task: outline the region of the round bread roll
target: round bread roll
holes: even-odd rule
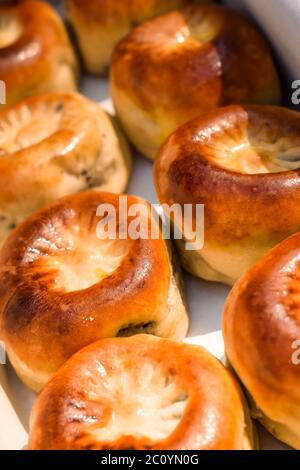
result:
[[[218,5],[193,5],[176,12],[172,12],[148,22],[137,28],[118,45],[113,56],[111,72],[112,94],[115,107],[123,126],[132,142],[140,152],[153,160],[158,148],[169,135],[182,124],[217,107],[233,103],[278,104],[280,97],[280,89],[278,77],[274,67],[269,47],[264,38],[252,23],[239,13]]]
[[[34,450],[203,450],[251,450],[254,445],[254,432],[248,410],[238,385],[228,371],[204,349],[146,335],[140,335],[129,338],[103,339],[78,352],[62,367],[40,395],[33,409],[30,428],[29,449]]]
[[[272,250],[235,285],[227,301],[224,313],[223,330],[227,357],[251,397],[253,416],[257,419],[277,438],[299,450],[300,446],[300,333],[299,287],[300,283],[299,270],[300,246],[300,234],[298,233],[283,242]]]
[[[155,183],[159,202],[171,205],[178,202],[186,215],[185,224],[176,212],[171,214],[173,222],[182,229],[184,241],[177,241],[184,267],[193,274],[207,280],[227,283],[231,285],[271,248],[284,239],[300,230],[300,114],[284,108],[273,107],[234,105],[217,110],[184,125],[174,133],[160,150],[155,166]],[[199,232],[204,229],[204,246],[189,251],[185,249],[187,235],[185,231],[188,221]],[[204,228],[201,220],[196,220],[196,209],[198,204],[204,204]],[[192,204],[191,223],[188,218],[188,212],[184,210],[184,204]]]
[[[22,0],[14,3],[3,1],[0,6],[0,78],[6,85],[6,102],[9,106],[30,96],[45,92],[64,91],[76,91],[78,70],[77,61],[62,21],[56,12],[49,4],[35,0]]]
[[[1,281],[0,286],[0,338],[5,344],[9,358],[20,378],[33,390],[39,390],[70,356],[85,346],[101,338],[119,336],[128,336],[141,332],[182,340],[187,333],[188,319],[180,282],[180,272],[172,263],[172,256],[169,252],[150,207],[146,202],[136,197],[97,192],[87,192],[62,199],[33,215],[16,229],[8,239],[0,254]],[[155,227],[157,236],[150,237]]]
[[[146,20],[175,9],[182,7],[192,0],[88,0],[65,0],[68,12],[68,15],[77,36],[79,44],[87,71],[94,74],[103,74],[106,70],[110,62],[112,52],[118,41],[131,31],[134,27]]]
[[[114,192],[123,192],[127,184],[130,170],[130,152],[122,136],[117,134],[111,120],[98,104],[77,94],[53,93],[30,98],[14,106],[0,111],[0,245],[4,242],[8,234],[17,224],[34,211],[60,197],[88,189],[92,189]]]

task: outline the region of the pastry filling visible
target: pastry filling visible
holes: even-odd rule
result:
[[[128,337],[133,336],[139,334],[154,334],[155,332],[156,322],[152,321],[152,322],[143,323],[131,324],[125,326],[119,330],[116,336],[119,337]]]
[[[216,38],[220,31],[222,26],[222,22],[218,16],[211,14],[207,13],[204,15],[200,10],[195,12],[192,17],[189,17],[189,29],[190,27],[192,37],[194,38],[202,44],[210,43],[212,41]]]
[[[100,282],[118,269],[127,253],[127,248],[125,242],[120,246],[119,242],[114,241],[88,240],[85,242],[83,239],[80,244],[69,251],[52,259],[52,267],[56,270],[55,279],[55,287],[60,290],[67,292],[77,291],[86,289]]]
[[[22,33],[22,27],[19,21],[10,14],[0,14],[0,49],[3,48],[8,47],[16,42],[20,37]]]
[[[63,113],[61,103],[40,102],[39,104],[31,108],[25,105],[15,110],[9,111],[1,121],[0,126],[0,156],[14,153],[32,146],[46,139],[55,133],[59,129]]]
[[[85,220],[82,212],[82,220],[72,226],[67,227],[59,220],[45,226],[45,233],[40,235],[28,249],[24,259],[27,269],[28,275],[32,274],[37,283],[51,285],[51,289],[61,292],[73,292],[85,289],[97,284],[117,270],[126,256],[129,249],[127,240],[101,240],[96,237],[96,229],[89,227],[89,217]]]
[[[257,139],[255,135],[245,135],[238,141],[234,136],[234,129],[231,134],[229,131],[226,135],[221,134],[216,139],[212,138],[207,145],[207,152],[209,159],[215,162],[219,166],[235,172],[247,174],[262,174],[283,172],[300,168],[300,138],[294,142],[288,137],[274,137],[274,139]]]
[[[265,164],[267,171],[265,172],[273,172],[273,173],[299,169],[300,167],[300,138],[298,142],[290,141],[288,137],[282,138],[273,143],[269,142],[263,143],[256,143],[255,148],[257,153]]]
[[[110,401],[112,408],[111,420],[102,428],[96,429],[93,433],[96,440],[103,442],[112,442],[126,436],[155,441],[159,441],[169,437],[179,424],[184,414],[188,400],[187,392],[181,388],[176,377],[171,372],[166,374],[161,365],[150,362],[142,362],[138,367],[128,368],[125,363],[110,373],[109,377],[102,381],[103,387],[101,391],[101,398]]]

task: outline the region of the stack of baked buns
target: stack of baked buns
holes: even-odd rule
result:
[[[68,28],[50,4],[36,0],[0,3],[0,78],[6,87],[6,104],[0,111],[0,340],[4,341],[9,359],[20,379],[31,389],[39,393],[31,415],[29,445],[31,450],[126,449],[199,450],[249,450],[258,448],[254,417],[279,439],[300,450],[300,369],[293,355],[300,339],[299,297],[300,221],[300,114],[280,106],[280,83],[269,45],[254,23],[235,11],[208,1],[176,0],[65,0]],[[226,303],[223,326],[228,368],[202,348],[184,343],[189,324],[181,267],[200,278],[235,285]],[[124,194],[131,172],[131,145],[139,152],[154,161],[154,182],[160,204],[193,207],[188,221],[181,211],[168,212],[171,224],[182,232],[176,246],[165,240],[163,229],[150,204],[138,197]],[[108,68],[116,116],[109,116],[99,105],[78,93],[81,63],[89,73],[104,74]],[[184,224],[197,228],[196,207],[205,205],[204,247],[187,251],[186,242],[194,242]],[[105,231],[111,220],[110,208],[115,213],[115,234]],[[138,214],[139,224],[134,238],[129,231]]]

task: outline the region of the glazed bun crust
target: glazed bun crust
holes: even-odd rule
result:
[[[247,421],[247,413],[239,387],[231,375],[218,361],[202,348],[181,344],[147,335],[140,335],[130,338],[101,340],[76,354],[63,366],[41,393],[34,407],[31,417],[29,448],[33,450],[126,450],[130,449],[147,450],[221,450],[251,449],[253,445],[251,421]]]
[[[117,336],[128,336],[141,332],[182,340],[187,333],[188,323],[186,309],[177,281],[179,274],[174,272],[168,249],[159,231],[157,239],[120,239],[119,234],[124,222],[117,226],[116,240],[105,237],[99,223],[106,223],[105,214],[109,204],[115,210],[118,224],[119,217],[124,217],[124,210],[119,215],[119,196],[109,193],[87,192],[61,200],[33,215],[17,228],[8,239],[0,254],[1,278],[0,299],[0,337],[4,341],[10,359],[17,373],[30,388],[38,391],[59,367],[73,354],[83,347],[101,338]],[[129,210],[134,210],[135,204],[142,206],[141,223],[154,224],[149,206],[141,199],[131,196],[122,196]],[[128,215],[128,226],[136,219]],[[99,206],[105,213],[99,212]]]
[[[11,229],[36,210],[61,197],[88,189],[101,190],[119,193],[125,190],[129,176],[131,157],[129,149],[123,137],[115,126],[111,118],[102,109],[100,105],[74,93],[52,93],[30,98],[0,112],[1,127],[0,132],[0,244],[4,242]]]
[[[36,0],[25,0],[12,3],[6,2],[0,5],[0,15],[2,20],[0,32],[0,79],[6,83],[7,104],[9,105],[36,94],[55,91],[75,91],[77,87],[77,61],[62,21],[57,13],[49,4]]]
[[[252,398],[253,414],[272,433],[279,439],[295,448],[300,449],[300,433],[299,429],[300,409],[300,374],[299,355],[296,350],[297,346],[299,352],[300,328],[299,297],[299,269],[300,235],[296,234],[283,242],[271,251],[235,285],[226,303],[223,321],[223,332],[227,357]]]
[[[159,201],[170,205],[174,203],[185,204],[205,204],[205,240],[203,249],[196,252],[188,252],[179,245],[185,268],[192,273],[209,280],[226,282],[230,285],[249,269],[257,260],[278,243],[300,229],[300,177],[298,156],[300,148],[300,114],[284,108],[261,106],[244,106],[232,105],[212,112],[204,116],[191,121],[180,128],[170,137],[160,151],[155,164],[155,185]],[[194,210],[193,223],[197,224]]]
[[[116,110],[129,137],[140,151],[150,158],[154,158],[161,143],[180,125],[215,108],[232,103],[278,104],[280,99],[279,82],[267,41],[251,22],[240,14],[225,7],[214,5],[192,5],[178,11],[161,16],[140,26],[119,43],[113,55],[111,75],[112,83],[112,94]]]
[[[65,0],[68,11],[68,15],[78,38],[79,43],[86,69],[91,73],[98,74],[102,74],[106,71],[110,61],[112,52],[118,41],[131,31],[133,27],[149,19],[172,10],[179,8],[187,4],[189,0],[88,0]]]

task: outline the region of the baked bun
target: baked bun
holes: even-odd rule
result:
[[[200,225],[196,218],[196,204],[204,204],[205,217],[204,232],[204,248],[187,251],[182,241],[178,240],[183,265],[189,272],[204,279],[232,284],[272,247],[292,234],[300,230],[300,169],[299,157],[300,147],[300,114],[284,108],[256,106],[245,106],[234,105],[211,112],[186,124],[174,133],[160,150],[155,166],[155,182],[157,194],[160,202],[170,204],[193,204],[193,226]],[[175,217],[176,225],[181,224],[181,219]]]
[[[300,234],[298,233],[283,242],[271,251],[235,285],[227,301],[224,313],[223,330],[227,357],[251,397],[253,415],[277,438],[299,450],[300,446],[300,338],[299,279]],[[282,214],[279,208],[278,217]]]
[[[77,87],[77,61],[64,26],[58,14],[49,4],[35,0],[22,0],[14,3],[5,1],[0,6],[0,79],[6,83],[6,103],[10,105],[35,94],[57,91],[74,91]]]
[[[112,94],[115,107],[123,126],[131,140],[140,152],[150,158],[154,159],[158,148],[169,135],[182,124],[217,107],[233,103],[278,104],[280,99],[280,90],[278,77],[274,67],[270,50],[264,38],[252,23],[239,13],[225,7],[214,5],[193,5],[176,12],[172,12],[148,22],[137,28],[118,45],[113,56],[111,72]]]
[[[33,450],[177,450],[250,450],[253,446],[253,430],[247,409],[238,385],[228,371],[212,356],[202,348],[178,343],[148,335],[139,335],[129,338],[117,338],[100,340],[79,352],[66,363],[44,389],[36,402],[31,417],[29,448]]]
[[[30,98],[12,107],[6,108],[0,112],[0,245],[4,242],[10,230],[26,217],[34,211],[60,197],[91,188],[119,193],[125,189],[128,179],[130,167],[130,153],[121,135],[117,134],[109,117],[98,104],[76,94],[54,93]]]
[[[112,52],[118,41],[131,31],[134,27],[146,20],[175,9],[179,8],[188,3],[189,0],[88,0],[65,0],[68,11],[68,15],[77,36],[86,69],[91,73],[96,74],[102,74],[106,71],[110,61]]]
[[[73,354],[85,346],[101,338],[117,336],[128,336],[141,332],[182,340],[187,333],[188,323],[187,313],[180,289],[180,272],[172,266],[171,254],[159,231],[156,238],[150,238],[151,230],[157,226],[149,204],[134,196],[120,196],[108,193],[87,192],[60,200],[30,217],[13,232],[0,253],[1,282],[0,287],[0,340],[4,341],[8,355],[18,375],[32,389],[39,390],[59,367]],[[135,239],[129,230],[138,220],[145,233]],[[110,223],[113,210],[116,216],[116,233],[110,232]],[[139,219],[133,214],[137,209],[140,214]]]

